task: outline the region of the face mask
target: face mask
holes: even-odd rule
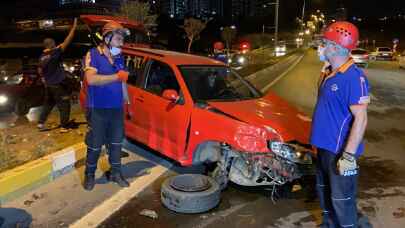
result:
[[[114,56],[115,56],[121,53],[121,48],[113,47],[111,47],[110,50],[111,55]]]
[[[327,59],[325,55],[324,56],[325,47],[319,47],[318,50],[318,54],[320,61],[325,62],[327,61]]]

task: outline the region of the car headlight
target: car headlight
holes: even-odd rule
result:
[[[245,58],[243,57],[239,57],[238,60],[239,63],[242,64],[245,62]]]
[[[23,74],[15,74],[13,75],[4,77],[3,80],[4,83],[10,85],[16,85],[21,83],[23,79]]]
[[[4,105],[7,104],[8,100],[8,97],[5,95],[0,95],[0,105]]]
[[[232,63],[232,59],[229,58],[227,61],[229,64]]]
[[[272,152],[273,152],[277,155],[290,161],[295,163],[306,164],[311,164],[312,162],[312,158],[310,154],[308,152],[304,151],[296,151],[294,147],[288,144],[282,142],[276,141],[271,141],[269,146]]]

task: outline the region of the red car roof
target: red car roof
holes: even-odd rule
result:
[[[147,54],[154,55],[158,57],[164,58],[167,62],[177,65],[207,65],[226,66],[224,63],[207,57],[200,56],[183,53],[171,51],[162,50],[146,48],[127,47],[126,50],[129,52],[133,51],[136,52],[141,52]]]
[[[113,21],[120,23],[123,26],[127,28],[139,29],[144,31],[144,25],[138,21],[130,20],[128,18],[116,16],[96,15],[81,15],[80,18],[84,22],[89,25],[102,25],[108,22]]]

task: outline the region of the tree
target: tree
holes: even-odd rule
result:
[[[117,15],[125,17],[131,20],[133,20],[142,23],[149,35],[152,27],[156,25],[156,23],[157,15],[153,15],[149,14],[150,10],[150,4],[147,2],[135,1],[131,1],[125,0],[121,5],[120,9]]]
[[[193,18],[189,18],[184,20],[184,24],[183,27],[186,33],[186,35],[189,41],[188,44],[188,48],[187,50],[189,54],[191,51],[191,47],[192,43],[200,38],[200,33],[205,29],[207,22],[204,22],[198,19]]]
[[[229,51],[230,47],[230,45],[235,38],[236,36],[236,29],[231,27],[226,27],[222,30],[221,35],[222,39],[225,41],[227,50]]]

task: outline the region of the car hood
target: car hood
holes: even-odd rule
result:
[[[285,141],[297,140],[302,143],[309,143],[309,138],[311,122],[311,119],[306,116],[290,105],[285,101],[275,95],[269,95],[264,98],[232,102],[209,102],[210,106],[217,109],[233,118],[243,122],[257,126],[274,129],[281,137]]]

